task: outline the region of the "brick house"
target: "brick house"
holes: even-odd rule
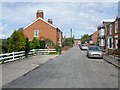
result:
[[[120,17],[118,17],[117,21],[118,19],[118,47],[120,50]]]
[[[81,44],[81,39],[74,39],[74,45],[78,45]]]
[[[107,22],[109,21],[105,22],[107,21],[103,21],[101,26],[99,26],[97,27],[98,35],[98,47],[99,45],[101,49],[105,50],[107,45],[106,46],[106,41],[107,33],[106,35],[107,30],[107,26],[112,22]]]
[[[51,39],[55,45],[63,46],[62,45],[62,32],[59,28],[54,25],[53,26],[53,22],[52,19],[48,19],[48,21],[44,20],[44,14],[43,10],[37,10],[36,17],[36,19],[31,23],[25,27],[23,28],[23,32],[26,37],[29,37],[27,38],[31,41],[34,37],[38,38],[38,39],[42,37]]]
[[[108,54],[113,54],[113,51],[118,49],[120,46],[120,38],[119,40],[120,36],[120,32],[119,28],[120,26],[119,27],[120,23],[119,25],[120,21],[120,20],[117,16],[116,19],[114,21],[107,25],[106,30],[106,50]]]
[[[111,22],[107,27],[107,34],[106,32],[107,36],[107,43],[106,41],[107,45],[107,48],[110,49],[118,49],[118,17],[116,17],[115,21]]]
[[[98,41],[98,31],[95,32],[91,35],[91,39],[92,43],[96,45]]]

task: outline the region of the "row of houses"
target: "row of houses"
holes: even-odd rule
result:
[[[106,51],[106,52],[111,51],[118,49],[120,49],[120,17],[117,16],[115,19],[116,20],[110,21],[103,21],[101,25],[97,27],[97,31],[92,34],[91,37],[92,42],[98,45],[99,47],[100,45],[100,48]]]
[[[27,25],[23,28],[21,30],[24,34],[29,40],[30,42],[34,37],[39,39],[39,38],[43,37],[41,38],[48,38],[52,40],[55,45],[63,46],[62,45],[62,32],[59,28],[54,25],[52,19],[45,20],[44,18],[44,14],[43,10],[37,10],[36,15],[36,19],[34,21]]]

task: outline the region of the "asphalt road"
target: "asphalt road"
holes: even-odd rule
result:
[[[118,69],[105,61],[102,59],[88,59],[86,56],[86,51],[82,51],[79,49],[80,48],[76,46],[72,48],[65,53],[58,57],[42,65],[36,69],[21,77],[5,85],[3,88],[118,88]]]

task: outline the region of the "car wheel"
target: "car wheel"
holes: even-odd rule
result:
[[[88,54],[87,53],[87,57],[90,58]]]

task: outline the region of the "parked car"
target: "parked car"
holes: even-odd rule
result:
[[[78,45],[81,50],[81,44]]]
[[[88,48],[89,47],[85,44],[81,44],[80,49],[83,50],[87,50]]]
[[[87,57],[90,58],[94,57],[97,58],[103,58],[103,53],[100,48],[101,47],[95,46],[89,46],[87,50]]]

